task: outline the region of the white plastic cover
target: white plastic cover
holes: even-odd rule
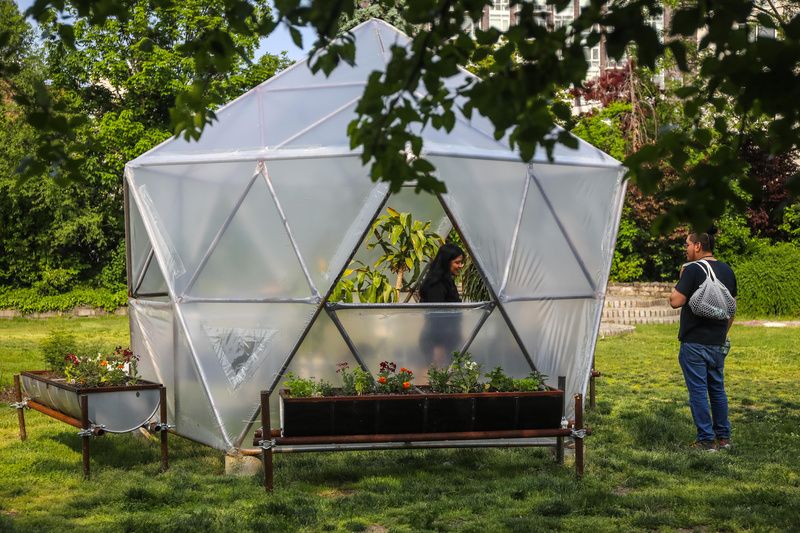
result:
[[[198,363],[209,391],[215,401],[225,435],[232,442],[239,440],[242,432],[257,411],[260,400],[260,391],[270,387],[311,320],[315,310],[314,306],[305,304],[268,303],[264,304],[222,303],[179,303]]]
[[[502,367],[504,373],[510,376],[519,378],[527,376],[532,370],[530,365],[502,315],[499,309],[495,308],[480,329],[467,351],[471,354],[474,360],[481,364],[484,374],[498,366]]]
[[[143,379],[163,384],[167,388],[168,420],[174,420],[175,412],[174,361],[173,354],[174,350],[173,327],[173,305],[168,302],[159,302],[131,299],[129,303],[128,312],[130,317],[131,331],[131,348],[135,355],[139,357],[138,370]]]
[[[595,318],[600,301],[592,299],[578,299],[574,300],[560,300],[509,302],[504,305],[512,323],[519,326],[518,332],[537,370],[548,375],[547,383],[552,386],[557,386],[557,376],[565,376],[567,380],[567,393],[573,394],[584,391],[591,369],[593,348],[592,343],[595,332]]]
[[[527,164],[497,161],[477,160],[462,158],[432,157],[432,162],[437,168],[439,178],[446,184],[448,192],[443,198],[475,257],[496,293],[500,291],[507,261],[510,253],[528,169]]]
[[[131,196],[136,200],[159,263],[174,294],[181,296],[223,224],[233,212],[238,202],[249,186],[257,172],[255,161],[251,161],[135,168],[129,179]]]
[[[279,160],[266,162],[266,170],[271,180],[302,258],[320,295],[326,294],[337,278],[386,196],[388,184],[375,184],[369,179],[367,170],[356,156],[302,160]],[[264,240],[265,246],[270,246],[272,241]]]
[[[129,283],[134,284],[139,280],[146,261],[151,249],[150,241],[145,228],[141,215],[132,195],[129,195],[127,208],[128,212],[129,226],[129,236],[131,263],[131,272],[132,278]]]
[[[142,369],[167,386],[177,433],[221,449],[249,446],[248,429],[258,413],[259,393],[278,385],[278,376],[286,364],[300,375],[332,376],[337,362],[352,356],[342,336],[321,306],[330,287],[362,239],[388,192],[387,184],[372,184],[358,154],[350,151],[346,125],[354,118],[357,100],[371,72],[384,69],[393,42],[405,46],[409,39],[387,24],[373,19],[355,29],[356,66],[340,65],[329,78],[312,74],[303,60],[218,111],[219,120],[206,129],[199,143],[172,139],[127,164],[125,175],[130,197],[128,234],[134,282],[143,281],[131,301],[132,345],[143,354]],[[624,190],[618,162],[582,141],[576,150],[557,146],[553,163],[539,150],[529,166],[507,147],[507,138],[495,142],[492,124],[476,113],[469,121],[460,114],[451,133],[424,128],[425,152],[449,190],[441,197],[498,300],[487,319],[487,307],[425,308],[337,308],[337,314],[360,355],[374,372],[382,359],[414,369],[422,383],[429,363],[447,365],[450,353],[475,335],[469,350],[487,371],[500,364],[510,375],[525,376],[530,367],[512,331],[516,331],[536,368],[549,375],[553,385],[560,374],[568,377],[567,395],[585,392]],[[432,197],[412,195],[403,190],[388,203],[419,218],[444,220]],[[445,83],[451,91],[473,76],[463,70]],[[306,331],[310,330],[292,362],[288,360]],[[149,296],[166,290],[168,297]]]

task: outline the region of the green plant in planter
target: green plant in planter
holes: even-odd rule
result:
[[[343,384],[342,391],[345,395],[362,395],[371,392],[375,387],[375,381],[371,374],[359,367],[350,370],[348,362],[339,362],[337,372],[340,376]]]
[[[451,376],[449,368],[439,368],[431,365],[427,372],[429,386],[433,392],[442,393],[450,392],[450,378]]]
[[[514,386],[513,391],[529,392],[542,390],[546,390],[545,380],[547,376],[539,372],[534,370],[525,378],[515,379],[513,380]]]
[[[474,361],[468,352],[458,353],[460,352],[453,352],[453,361],[449,367],[451,390],[464,393],[475,392],[480,391],[479,380],[481,373],[481,365]]]
[[[288,391],[290,396],[295,397],[308,397],[333,396],[333,388],[331,384],[324,380],[317,381],[313,378],[301,378],[292,372],[286,373],[286,380],[284,384]]]
[[[515,386],[514,379],[506,375],[500,366],[485,374],[489,381],[484,384],[485,390],[493,392],[510,392],[515,390]]]

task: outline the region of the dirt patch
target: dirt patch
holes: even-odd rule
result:
[[[751,320],[749,321],[735,322],[736,325],[753,326],[763,327],[780,328],[788,327],[793,328],[800,327],[800,321],[780,321],[758,320]]]
[[[325,498],[331,499],[347,497],[355,493],[355,491],[351,489],[327,489],[318,493],[320,497]]]
[[[389,530],[385,527],[380,525],[374,524],[369,526],[364,530],[367,533],[388,533]]]
[[[6,404],[16,402],[15,393],[14,388],[10,386],[5,388],[0,388],[0,403],[4,403]]]

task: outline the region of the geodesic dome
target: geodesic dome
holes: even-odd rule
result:
[[[471,120],[459,115],[451,133],[424,128],[425,154],[448,189],[441,197],[404,190],[390,196],[387,184],[371,182],[358,154],[350,150],[346,129],[370,72],[384,69],[393,44],[405,45],[409,39],[384,21],[370,20],[355,29],[356,65],[341,65],[329,77],[312,74],[303,60],[222,108],[197,143],[173,138],[127,164],[125,172],[131,338],[144,377],[167,385],[170,420],[179,434],[223,450],[247,446],[250,430],[259,413],[259,390],[275,391],[286,372],[332,379],[339,360],[376,371],[381,360],[392,360],[423,376],[433,357],[421,347],[420,332],[429,324],[456,331],[446,350],[468,350],[486,371],[500,365],[508,374],[523,378],[534,368],[548,375],[550,386],[565,375],[567,396],[586,391],[625,189],[621,163],[582,141],[576,151],[559,145],[552,162],[541,152],[528,164],[503,141],[495,141],[490,121],[475,114]],[[442,236],[455,224],[491,293],[488,301],[456,304],[345,304],[329,302],[328,296],[386,202],[412,210],[417,218],[433,220]],[[459,86],[470,73],[464,72],[447,81],[449,87]]]

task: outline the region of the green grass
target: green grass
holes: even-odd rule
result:
[[[29,441],[18,441],[15,411],[9,409],[0,421],[0,530],[87,530],[376,531],[531,531],[546,530],[593,531],[790,531],[800,527],[800,352],[800,330],[733,327],[733,347],[726,369],[735,447],[730,452],[711,454],[686,450],[694,435],[677,358],[676,326],[642,326],[633,334],[599,342],[596,365],[604,374],[598,382],[598,406],[587,418],[595,433],[587,439],[587,469],[585,479],[576,482],[571,465],[556,466],[544,449],[410,451],[276,455],[276,492],[264,494],[260,478],[225,477],[222,454],[179,438],[171,438],[171,471],[158,474],[158,446],[127,435],[110,435],[92,441],[93,480],[83,483],[80,474],[80,444],[74,429],[33,412],[27,412]],[[11,372],[41,366],[36,343],[54,324],[73,326],[83,338],[112,345],[127,340],[126,318],[0,322],[0,368],[3,384],[9,383]]]

